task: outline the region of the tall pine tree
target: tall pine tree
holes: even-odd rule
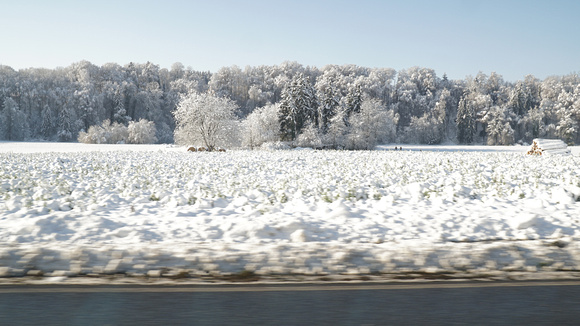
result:
[[[3,127],[4,138],[8,140],[15,140],[19,141],[23,140],[28,137],[29,133],[29,126],[26,114],[21,110],[20,110],[18,105],[11,97],[6,97],[4,101],[1,120]]]
[[[325,134],[328,130],[332,119],[337,112],[339,105],[339,95],[338,91],[333,84],[328,84],[330,85],[325,85],[324,89],[319,91],[320,106],[319,107],[319,129]]]
[[[50,136],[54,134],[55,120],[53,116],[53,112],[49,105],[45,105],[41,113],[42,124],[41,127],[41,134],[46,138],[50,138]]]
[[[295,75],[282,94],[282,99],[279,112],[280,130],[281,140],[294,141],[306,125],[310,122],[317,126],[318,125],[317,104],[317,100],[315,90],[312,85],[304,75],[302,73]]]
[[[476,131],[475,113],[472,105],[470,105],[470,102],[466,95],[464,94],[459,103],[456,121],[457,127],[457,140],[462,144],[468,144],[473,142],[474,135]]]
[[[59,141],[63,142],[67,142],[73,140],[73,128],[72,121],[73,119],[72,114],[72,109],[67,102],[61,109],[59,113],[59,123],[57,136]]]
[[[132,118],[127,115],[127,112],[125,108],[125,100],[124,95],[120,87],[115,91],[114,98],[114,106],[115,104],[113,111],[113,121],[125,124],[129,122]]]
[[[349,120],[352,114],[360,112],[362,103],[362,93],[360,85],[356,84],[355,86],[351,87],[349,91],[344,100],[345,111],[345,115],[344,117],[346,125],[349,126]]]

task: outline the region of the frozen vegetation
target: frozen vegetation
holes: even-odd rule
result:
[[[350,65],[304,66],[296,61],[269,66],[224,67],[213,73],[197,71],[176,62],[169,70],[153,63],[105,64],[101,66],[82,61],[57,69],[34,68],[17,70],[0,64],[0,140],[20,141],[25,140],[76,141],[92,143],[140,143],[145,142],[178,143],[186,136],[189,143],[199,135],[187,135],[200,122],[191,113],[197,112],[242,124],[243,128],[230,128],[230,134],[245,146],[252,147],[275,138],[315,147],[319,142],[336,148],[371,149],[376,144],[360,143],[360,137],[375,138],[378,143],[398,142],[403,143],[440,144],[450,141],[462,144],[506,145],[530,143],[535,138],[559,138],[569,144],[580,144],[580,75],[576,73],[539,79],[531,75],[515,82],[506,81],[499,73],[480,73],[460,80],[451,80],[428,67],[413,67],[397,71],[391,68],[372,68]],[[233,108],[232,112],[214,111],[225,107]],[[197,143],[206,147],[213,145]]]
[[[340,277],[384,278],[429,277],[510,277],[519,273],[536,276],[580,271],[580,158],[578,148],[572,148],[572,155],[524,156],[527,147],[403,146],[405,150],[394,151],[390,145],[375,151],[317,151],[313,150],[245,151],[190,153],[183,147],[160,145],[104,145],[37,143],[0,143],[0,276],[30,276],[69,277],[86,275],[163,276],[223,279],[244,275],[266,278],[291,277],[327,278]]]

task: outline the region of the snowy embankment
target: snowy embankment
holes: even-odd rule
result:
[[[435,147],[403,146],[407,151],[229,151],[225,153],[189,153],[182,148],[168,146],[100,145],[35,143],[0,143],[0,276],[57,276],[105,275],[199,277],[210,275],[216,279],[245,275],[269,278],[283,276],[333,277],[341,275],[388,278],[427,277],[505,277],[518,272],[539,274],[563,271],[580,272],[580,157],[575,147],[571,156],[526,157],[524,147],[482,147],[483,152],[476,147]]]

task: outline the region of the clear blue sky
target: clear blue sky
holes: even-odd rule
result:
[[[580,72],[580,0],[403,0],[399,1],[361,0],[350,1],[334,0],[164,0],[114,1],[50,0],[0,0],[0,64],[19,69],[31,67],[53,68],[84,60],[100,65],[111,62],[124,65],[130,62],[152,62],[168,69],[176,61],[197,70],[217,71],[222,66],[275,65],[287,61],[296,61],[304,65],[322,67],[327,64],[354,64],[367,67],[387,67],[399,70],[415,66],[433,68],[440,77],[445,73],[452,79],[462,79],[469,75],[475,76],[479,71],[489,74],[494,71],[502,75],[506,81],[516,81],[530,73],[542,79],[548,76]]]

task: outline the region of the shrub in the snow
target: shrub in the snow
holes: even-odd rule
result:
[[[0,109],[0,139],[15,140],[21,141],[28,137],[29,133],[29,126],[25,112],[19,108],[17,103],[12,98],[8,97],[4,101],[3,105]]]
[[[83,131],[79,132],[78,139],[79,142],[84,143],[91,144],[95,144],[106,143],[106,140],[107,136],[106,136],[104,128],[102,128],[102,126],[95,125],[88,128],[87,132]]]
[[[336,149],[343,149],[346,143],[348,128],[345,122],[345,111],[338,111],[335,116],[330,119],[328,128],[326,133],[323,137],[323,141],[328,147]]]
[[[126,126],[121,123],[115,122],[111,124],[110,124],[108,128],[109,133],[110,137],[108,143],[113,144],[119,144],[126,143],[128,138],[128,130]],[[108,129],[105,126],[106,130]]]
[[[270,104],[263,107],[255,109],[241,124],[241,130],[242,134],[241,136],[242,146],[252,148],[261,146],[263,143],[276,141],[279,139],[280,125],[278,118],[279,105],[275,104]]]
[[[360,112],[352,114],[349,120],[351,124],[346,142],[346,149],[365,150],[372,149],[380,142],[389,142],[394,140],[396,127],[399,118],[398,114],[396,114],[391,110],[386,110],[380,101],[372,99],[365,99],[361,106]]]
[[[291,147],[288,142],[277,141],[275,142],[266,142],[261,145],[260,148],[264,150],[286,150],[291,149]]]
[[[96,144],[109,144],[126,143],[128,136],[128,131],[127,127],[120,123],[115,122],[111,124],[110,120],[107,119],[102,122],[101,125],[90,126],[87,132],[79,132],[78,141],[83,143]]]
[[[321,147],[322,143],[320,133],[317,127],[313,123],[309,123],[302,131],[299,135],[296,140],[296,145],[300,147],[309,147],[314,148]]]
[[[140,119],[138,122],[130,121],[128,127],[128,135],[127,142],[133,144],[151,144],[156,143],[157,139],[155,135],[156,133],[155,123],[153,121],[149,121],[145,119]]]

